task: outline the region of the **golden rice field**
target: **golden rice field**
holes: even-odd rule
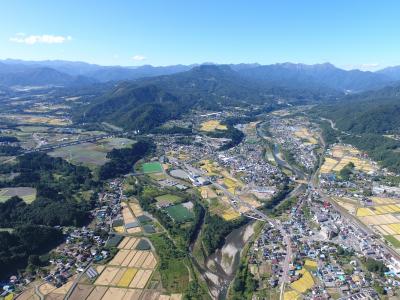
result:
[[[314,280],[311,275],[307,270],[303,269],[298,272],[303,275],[302,276],[299,280],[295,281],[294,282],[290,284],[291,288],[292,288],[300,293],[304,293],[305,292],[309,289],[313,287],[314,283]]]
[[[400,204],[392,204],[390,205],[376,206],[370,207],[366,207],[358,208],[357,211],[356,215],[357,217],[361,217],[386,214],[396,213],[400,212]]]
[[[335,145],[331,150],[331,157],[326,157],[324,163],[321,167],[320,173],[323,173],[340,172],[345,166],[351,162],[355,165],[355,169],[365,172],[370,172],[376,170],[376,166],[375,166],[369,161],[363,158],[356,157],[360,155],[360,151],[354,148],[348,146],[340,145]]]
[[[311,144],[318,144],[318,142],[313,133],[311,133],[308,129],[308,128],[303,127],[298,130],[294,132],[295,136],[296,136],[302,139],[307,140]]]
[[[226,221],[230,221],[236,219],[240,217],[240,214],[233,209],[234,208],[229,208],[229,209],[225,211],[222,215],[222,216]]]
[[[227,130],[227,126],[226,125],[222,125],[219,120],[208,120],[210,121],[203,122],[201,125],[200,129],[201,131],[212,132],[216,130]]]
[[[204,160],[200,162],[202,171],[203,170],[206,171],[208,176],[215,175],[219,174],[220,170],[220,168],[216,162],[213,162],[209,160]]]
[[[284,293],[284,300],[295,300],[299,299],[301,295],[296,291],[288,291]]]
[[[316,261],[307,259],[304,264],[304,267],[311,269],[315,269],[319,266],[318,265]]]

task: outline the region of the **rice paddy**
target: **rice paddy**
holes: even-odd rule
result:
[[[154,294],[157,300],[161,293],[149,287],[147,287],[154,270],[157,264],[157,260],[152,251],[147,250],[143,251],[139,250],[135,250],[141,238],[131,237],[126,237],[121,240],[118,246],[119,251],[107,265],[99,265],[94,267],[99,274],[93,284],[88,284],[83,281],[76,286],[71,295],[70,299],[103,300],[122,300],[147,299],[147,294]],[[54,290],[50,284],[49,287],[44,286],[42,289],[49,289],[48,293],[54,293]],[[177,298],[171,298],[171,296],[165,296],[169,299],[180,299],[181,295],[177,295]]]
[[[218,130],[227,130],[227,126],[220,123],[220,121],[216,120],[208,120],[210,121],[203,122],[201,125],[200,130],[203,131],[208,132],[212,132]]]
[[[368,173],[376,170],[377,167],[370,161],[362,157],[360,151],[350,146],[342,145],[334,145],[330,152],[330,157],[326,157],[324,163],[321,167],[320,172],[323,174],[335,172],[339,172],[347,165],[351,162],[355,165],[355,169],[361,171]]]
[[[298,292],[301,293],[305,293],[308,289],[312,288],[314,284],[314,280],[311,275],[307,270],[303,269],[298,272],[302,275],[301,278],[296,281],[290,284],[291,288],[292,288]]]
[[[296,300],[300,298],[301,294],[300,294],[296,291],[288,291],[284,293],[284,300]]]
[[[311,132],[310,132],[308,128],[303,127],[294,132],[295,136],[296,136],[304,140],[307,140],[308,143],[311,144],[315,145],[319,143],[315,137],[315,135]]]

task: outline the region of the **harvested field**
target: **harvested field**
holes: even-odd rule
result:
[[[123,202],[121,204],[122,209],[122,213],[123,219],[125,224],[129,223],[137,221],[136,220],[136,219],[131,212],[127,204]]]
[[[131,237],[127,244],[125,245],[124,249],[135,249],[136,246],[140,239],[132,237]]]
[[[45,300],[63,300],[65,296],[66,295],[62,294],[51,293],[49,294],[45,297]]]
[[[74,278],[77,276],[73,276],[75,277],[70,279],[67,283],[60,287],[54,290],[52,293],[61,294],[65,295],[69,291],[72,286],[74,282]]]
[[[40,293],[44,295],[46,295],[50,293],[56,289],[56,287],[48,283],[43,283],[45,284],[42,284],[39,288]]]
[[[137,251],[134,257],[131,261],[129,265],[131,267],[135,267],[140,268],[146,259],[147,257],[151,252],[149,251]]]
[[[14,188],[10,187],[11,188],[4,188],[0,189],[0,203],[6,201],[12,197],[17,196],[24,200],[28,204],[33,202],[36,198],[36,190],[35,188],[27,187],[18,187]]]
[[[19,300],[37,300],[41,299],[35,294],[35,292],[34,288],[29,288],[31,289],[26,290],[14,299]]]
[[[130,202],[129,205],[133,212],[135,216],[139,216],[143,214],[143,211],[138,203],[132,202]]]
[[[88,285],[78,284],[75,288],[71,295],[69,299],[72,300],[77,300],[86,299],[92,291],[94,287],[90,285]]]
[[[96,286],[92,291],[89,296],[86,300],[97,300],[102,299],[103,296],[106,292],[108,288],[106,287],[100,286]]]
[[[95,283],[97,285],[110,285],[112,281],[115,276],[119,271],[119,268],[115,267],[106,267],[104,271],[102,272],[98,278]]]
[[[114,276],[113,280],[112,280],[110,285],[113,286],[119,285],[118,284],[119,282],[123,276],[126,270],[121,268],[122,269],[119,269],[118,273]]]
[[[358,218],[364,223],[368,225],[381,225],[394,223],[399,222],[399,219],[398,219],[394,216],[390,214],[382,214],[384,215],[367,216]]]
[[[153,253],[150,252],[149,254],[144,261],[141,267],[147,269],[154,269],[157,263],[156,258],[155,258]]]
[[[114,300],[123,299],[124,296],[127,290],[122,288],[120,288],[110,287],[101,299],[104,300]]]
[[[124,300],[137,300],[141,298],[140,295],[141,297],[142,290],[128,289],[123,299]]]
[[[105,268],[105,266],[103,265],[99,265],[95,267],[96,270],[99,275]]]
[[[288,291],[284,293],[284,298],[282,299],[287,300],[296,300],[300,298],[301,294],[300,294],[296,291]]]
[[[129,287],[134,288],[144,288],[152,273],[152,271],[150,270],[139,270],[134,278],[130,284]]]
[[[118,252],[114,257],[109,263],[111,265],[117,265],[117,266],[121,265],[123,261],[124,261],[126,257],[129,253],[131,251],[124,249],[122,249],[118,251]]]
[[[128,266],[133,257],[135,256],[136,252],[137,251],[133,250],[129,252],[129,253],[124,260],[121,265],[122,266],[126,266],[124,267]]]
[[[124,238],[117,247],[120,249],[124,249],[126,244],[128,243],[131,238],[129,237],[124,237]]]

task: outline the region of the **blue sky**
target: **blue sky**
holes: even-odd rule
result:
[[[1,0],[0,5],[0,59],[13,58],[34,60],[59,59],[84,61],[106,65],[137,65],[148,64],[157,65],[186,64],[207,62],[224,63],[257,62],[263,64],[291,61],[311,64],[329,62],[344,68],[376,69],[389,65],[400,65],[400,1],[338,0],[277,0],[273,1],[209,0],[139,0],[69,0],[35,1]]]

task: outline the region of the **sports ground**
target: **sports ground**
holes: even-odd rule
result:
[[[158,162],[150,162],[148,163],[144,163],[142,167],[144,173],[148,174],[149,173],[159,173],[163,172],[163,169],[160,163]]]
[[[179,205],[175,205],[167,207],[166,210],[173,220],[177,222],[184,222],[192,220],[194,217],[193,213],[181,204],[177,204]]]

